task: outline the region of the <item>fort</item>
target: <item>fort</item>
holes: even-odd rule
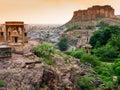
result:
[[[107,17],[105,18],[109,17],[107,18],[114,17],[114,10],[111,6],[107,5],[103,6],[96,5],[96,6],[91,7],[85,10],[81,10],[75,11],[73,16],[72,20],[89,20],[93,19]]]

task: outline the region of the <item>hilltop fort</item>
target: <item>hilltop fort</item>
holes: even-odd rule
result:
[[[120,19],[118,15],[115,15],[115,10],[109,5],[101,6],[97,5],[95,6],[89,7],[89,8],[84,10],[80,10],[74,11],[74,13],[72,19],[67,23],[64,25],[67,26],[69,28],[76,26],[78,26],[82,28],[85,28],[89,26],[94,26],[98,24],[102,21],[107,23],[111,25],[120,25],[119,19],[120,21]]]
[[[73,16],[72,20],[89,20],[93,19],[107,17],[105,18],[114,17],[114,10],[111,6],[107,5],[103,6],[97,6],[99,5],[95,6],[89,8],[85,10],[81,10],[75,11]]]

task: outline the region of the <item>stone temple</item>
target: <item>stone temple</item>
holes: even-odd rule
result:
[[[14,52],[21,51],[22,51],[23,45],[28,42],[27,31],[26,32],[26,27],[24,23],[25,22],[12,21],[10,22],[5,22],[5,24],[1,24],[0,31],[0,50],[3,50],[1,51],[0,52],[0,57],[6,57],[4,56],[8,54],[6,53],[10,53],[10,48],[12,52],[13,51],[16,51]]]

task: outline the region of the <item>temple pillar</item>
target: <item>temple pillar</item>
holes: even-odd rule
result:
[[[24,34],[25,32],[24,27],[22,27],[22,43],[24,46]]]

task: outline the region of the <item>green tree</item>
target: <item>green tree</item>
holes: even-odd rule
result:
[[[112,35],[111,39],[109,41],[110,45],[111,45],[119,50],[117,51],[120,51],[120,33],[117,35]]]
[[[101,45],[99,41],[97,41],[95,47],[96,48],[101,47]]]
[[[109,26],[102,28],[99,30],[93,33],[93,35],[90,39],[90,42],[89,42],[93,47],[94,49],[95,47],[98,41],[101,46],[102,46],[106,45],[113,35],[115,35],[119,34],[120,30],[120,27],[116,26]]]
[[[67,50],[68,46],[68,40],[66,38],[62,38],[58,43],[58,46],[61,51],[63,51]]]

